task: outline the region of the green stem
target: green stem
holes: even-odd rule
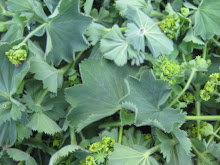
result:
[[[164,2],[162,1],[161,0],[161,4],[165,9],[166,7],[166,6]]]
[[[154,153],[155,152],[160,149],[161,145],[160,143],[159,145],[157,145],[147,150],[144,155],[146,156],[144,157],[147,157]]]
[[[74,128],[72,128],[70,127],[71,141],[72,146],[73,145],[77,145],[75,134],[75,132]]]
[[[213,132],[212,135],[216,137],[216,138],[220,140],[220,136]]]
[[[123,32],[129,28],[127,27],[124,27],[119,29],[121,30],[119,31]]]
[[[119,136],[118,143],[121,144],[122,144],[123,130],[123,126],[121,126],[119,132]]]
[[[169,104],[167,108],[169,108],[173,106],[178,100],[185,92],[188,88],[196,72],[196,70],[192,70],[192,71],[188,80],[184,88],[174,100]]]
[[[218,41],[213,38],[211,40],[219,47],[220,47],[220,43]]]
[[[218,128],[220,122],[218,120],[215,125],[214,131],[215,130],[217,130],[213,133],[217,134],[220,129],[220,127],[217,129],[215,129],[217,125]],[[207,146],[210,144],[214,137],[214,135],[211,135],[207,143]]]
[[[76,63],[83,53],[85,51],[83,51],[79,52],[79,53],[75,59],[73,63],[72,67],[75,68]]]
[[[30,38],[37,32],[45,26],[48,24],[46,23],[45,23],[41,25],[34,30],[26,36],[24,40],[21,42],[24,43]]]
[[[186,63],[186,61],[185,54],[183,53],[181,53],[184,63]]]
[[[9,99],[10,99],[10,95],[7,94],[1,91],[0,90],[0,95],[1,95],[6,98]]]
[[[207,49],[207,45],[206,43],[203,49],[203,59],[206,59]]]
[[[36,103],[36,105],[40,105],[42,101],[48,92],[48,88],[47,90],[46,88],[39,98]]]
[[[73,63],[70,63],[68,64],[62,68],[57,71],[59,72],[63,74],[64,74],[72,67]]]
[[[193,144],[192,143],[192,147],[195,152],[197,155],[198,156],[204,161],[208,164],[209,164],[209,160],[208,160],[202,155],[203,154],[199,152]]]
[[[220,121],[220,116],[213,116],[209,115],[211,116],[186,116],[186,120],[198,120],[213,121]]]
[[[106,123],[99,125],[99,129],[102,129],[108,127],[120,127],[121,125],[121,121],[115,121],[117,122],[112,122]]]
[[[79,133],[82,140],[85,140],[85,138],[81,130],[80,133]]]
[[[199,100],[197,98],[195,106],[196,108],[196,116],[200,116],[201,110],[201,104]],[[199,140],[201,140],[200,127],[200,120],[197,120],[197,136]],[[200,85],[196,86],[195,85],[196,91],[196,93],[199,94],[200,90]]]
[[[163,18],[163,14],[156,11],[152,10],[150,14],[150,17],[156,17]]]

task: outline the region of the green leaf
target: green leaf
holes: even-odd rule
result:
[[[119,11],[122,16],[125,16],[129,5],[133,6],[143,11],[144,12],[148,11],[147,10],[148,5],[146,1],[144,0],[134,0],[136,1],[132,0],[116,0],[115,3],[116,3],[116,7]]]
[[[121,145],[117,143],[115,143],[114,148],[114,150],[112,154],[109,159],[109,165],[129,165],[158,165],[157,161],[152,157],[150,155],[152,154],[146,150],[145,153],[143,153],[133,149],[126,146]]]
[[[162,54],[170,54],[173,50],[173,44],[172,40],[167,37],[160,29],[153,20],[141,11],[138,9],[131,6],[129,6],[127,11],[126,16],[131,23],[127,24],[129,29],[126,30],[126,34],[127,38],[131,43],[135,49],[139,51],[140,50],[145,51],[145,37],[146,39],[147,45],[151,52],[155,58]]]
[[[15,15],[13,19],[12,18],[13,24],[11,24],[7,32],[3,35],[2,36],[1,40],[5,42],[12,42],[23,37],[24,30],[26,22],[25,24],[25,20],[27,20],[23,17],[16,15]]]
[[[91,15],[90,14],[93,4],[94,0],[86,0],[86,2],[84,4],[84,10],[87,15]]]
[[[122,145],[123,145],[133,148],[136,146],[134,145],[139,145],[144,147],[149,148],[149,146],[151,143],[151,141],[147,140],[145,140],[145,137],[143,133],[139,130],[135,130],[135,128],[134,127],[130,127],[128,130],[124,130],[124,133],[122,141]]]
[[[0,124],[0,146],[4,148],[5,146],[6,148],[11,146],[15,143],[16,139],[16,128],[15,121],[11,120],[10,121],[2,122]]]
[[[121,66],[125,65],[127,62],[127,60],[135,56],[137,56],[138,52],[135,51],[130,45],[128,41],[126,41],[119,28],[118,25],[114,25],[112,28],[112,30],[108,33],[101,39],[100,48],[101,52],[104,54],[104,58],[114,61],[116,65]]]
[[[34,5],[34,1],[32,0],[9,0],[6,2],[8,7],[9,11],[14,12],[25,12],[32,11]]]
[[[183,137],[181,137],[182,132],[185,132],[180,130],[179,129],[179,134],[177,130],[176,133],[175,133],[178,140],[176,142],[176,139],[171,139],[161,131],[157,130],[156,133],[157,137],[161,143],[161,151],[166,159],[167,164],[170,165],[177,165],[175,164],[182,165],[186,164],[188,165],[192,165],[191,157],[191,153],[189,151],[187,147],[189,144],[191,145],[189,139],[186,139],[185,134],[186,133],[183,133]],[[185,143],[187,146],[185,146],[184,147]],[[187,152],[186,149],[186,147],[187,148]],[[185,140],[187,141],[184,141]]]
[[[67,89],[65,93],[66,93],[66,98],[69,103],[74,107],[67,116],[67,118],[72,127],[77,128],[77,131],[79,131],[89,124],[108,116],[113,114],[120,109],[120,101],[127,93],[127,89],[124,80],[128,75],[133,75],[138,72],[138,68],[126,66],[122,67],[118,67],[111,63],[105,60],[88,59],[84,61],[80,66],[80,71],[83,82],[83,84],[72,87]]]
[[[219,11],[220,5],[220,1],[212,0],[202,0],[200,4],[194,15],[195,23],[194,27],[194,31],[195,35],[201,35],[201,36],[204,40],[209,39],[211,39],[216,33],[216,35],[220,35],[220,9]]]
[[[29,124],[28,122],[27,127],[32,128],[30,129],[35,130],[39,132],[43,132],[49,134],[55,134],[56,132],[60,132],[61,130],[61,129],[56,123],[56,122],[51,119],[43,113],[39,112],[35,112],[34,114],[30,115]]]
[[[101,24],[107,27],[111,27],[113,22],[113,19],[111,14],[115,14],[107,10],[103,7],[102,6],[99,10],[99,13],[98,10],[96,8],[92,9],[91,14],[89,14],[93,17],[93,21],[97,23]]]
[[[17,139],[20,143],[23,139],[27,139],[30,138],[31,134],[32,136],[32,131],[28,128],[21,124],[17,123],[16,124],[16,131],[17,135]]]
[[[46,88],[50,91],[54,93],[57,93],[57,90],[62,87],[63,83],[63,73],[58,70],[52,66],[47,63],[44,59],[44,53],[37,45],[32,42],[29,42],[29,49],[32,54],[33,52],[34,57],[32,61],[31,60],[31,65],[30,72],[35,73],[35,74],[34,78],[38,80],[42,80],[44,85],[43,88],[46,89]]]
[[[68,145],[66,146],[65,146],[59,150],[54,154],[52,156],[50,159],[49,165],[54,165],[55,162],[56,164],[56,160],[61,157],[64,157],[70,154],[70,153],[77,152],[77,150],[81,150],[83,151],[79,154],[83,156],[84,154],[85,156],[88,155],[88,152],[80,147],[81,146],[73,145]]]
[[[55,65],[59,65],[62,60],[63,59],[68,62],[73,61],[74,57],[72,52],[80,51],[85,49],[88,48],[88,45],[83,34],[88,26],[89,26],[92,20],[90,17],[84,15],[79,12],[79,0],[61,0],[59,4],[52,15],[50,17],[46,27],[47,37],[47,42],[46,51],[47,59]]]
[[[220,143],[217,143],[213,142],[209,145],[208,149],[211,154],[219,161],[220,159]]]
[[[132,112],[126,109],[121,109],[120,114],[121,125],[123,126],[126,125],[130,125],[134,123],[135,118],[135,114]]]
[[[22,66],[17,67],[12,64],[8,59],[8,58],[5,54],[8,50],[12,48],[12,46],[17,44],[21,41],[19,40],[18,40],[11,44],[3,43],[0,47],[0,62],[1,60],[0,67],[0,118],[2,122],[12,119],[15,120],[21,118],[21,111],[25,111],[25,108],[21,103],[14,99],[13,99],[12,95],[15,94],[24,77],[27,73],[28,72],[30,67],[29,60],[30,58],[23,63]]]
[[[51,13],[54,11],[60,0],[44,0],[44,1]]]
[[[201,45],[205,45],[205,44],[201,39],[200,37],[194,35],[193,33],[193,29],[191,28],[190,28],[184,38],[183,41],[187,42],[191,42],[195,44]]]
[[[162,106],[167,100],[171,93],[171,89],[169,87],[169,83],[161,80],[156,80],[152,72],[148,71],[145,71],[141,76],[140,80],[137,79],[132,77],[127,78],[126,82],[129,90],[129,94],[123,100],[123,107],[127,108],[135,112],[136,113],[135,124],[138,126],[148,125],[152,125],[157,127],[167,132],[173,131],[173,127],[175,123],[180,123],[184,121],[184,114],[181,113],[181,111],[170,108],[163,108]]]
[[[93,22],[89,27],[87,30],[85,34],[90,37],[88,37],[88,40],[92,42],[91,43],[93,46],[96,45],[97,41],[98,43],[99,41],[108,31],[108,29],[102,25],[97,23],[95,23]]]
[[[25,161],[26,165],[37,165],[37,162],[28,154],[18,149],[12,148],[8,149],[7,150],[8,155],[16,161]]]

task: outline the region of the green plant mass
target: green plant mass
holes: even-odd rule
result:
[[[51,0],[0,0],[0,149],[0,165],[195,165],[219,165],[220,161],[220,0]]]

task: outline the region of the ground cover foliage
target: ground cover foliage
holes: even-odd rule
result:
[[[1,37],[0,46],[0,165],[90,165],[189,165],[193,164],[204,165],[218,165],[220,161],[220,42],[220,1],[213,0],[78,0],[0,0],[0,32]]]

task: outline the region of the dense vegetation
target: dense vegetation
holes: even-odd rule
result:
[[[193,164],[204,165],[218,165],[220,161],[220,16],[220,0],[214,0],[77,0],[0,0],[0,30],[1,34],[0,55],[0,165],[56,165],[163,165],[189,165]]]

